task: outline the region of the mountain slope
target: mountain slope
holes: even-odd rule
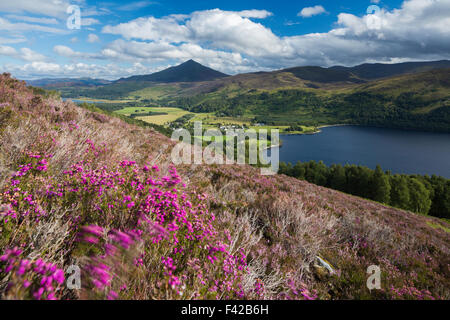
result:
[[[450,132],[450,69],[435,69],[427,72],[409,74],[367,82],[360,84],[337,83],[324,85],[316,82],[301,81],[290,73],[272,73],[264,74],[252,79],[251,75],[230,77],[225,79],[206,83],[180,91],[163,99],[162,103],[180,107],[196,112],[216,112],[227,116],[253,118],[258,122],[276,125],[322,125],[344,123],[408,129]],[[281,82],[279,76],[291,80],[285,82],[285,86],[278,88],[271,88],[268,81],[259,81],[262,77],[270,80],[272,84]]]
[[[433,70],[433,69],[450,68],[450,60],[443,60],[441,61],[419,62],[411,62],[392,64],[383,64],[379,63],[375,64],[363,64],[358,66],[352,67],[347,67],[337,66],[329,69],[332,70],[351,73],[360,78],[367,80],[371,80],[401,75],[409,73],[416,73]]]
[[[284,69],[278,72],[287,72],[291,73],[298,78],[314,82],[323,83],[343,82],[356,83],[362,83],[366,81],[360,79],[356,76],[350,71],[329,68],[315,67],[311,66],[309,67],[300,67]]]
[[[102,79],[82,78],[56,78],[50,79],[27,80],[26,83],[29,85],[37,87],[48,88],[74,87],[91,87],[107,85],[113,82],[106,80]]]
[[[0,253],[0,298],[17,299],[193,299],[362,299],[450,299],[449,224],[440,220],[395,209],[281,175],[261,176],[258,169],[247,166],[189,165],[170,167],[170,160],[174,142],[150,129],[144,129],[98,113],[91,112],[56,98],[36,95],[23,84],[5,75],[0,75]],[[64,270],[74,263],[82,268],[83,289],[71,291],[64,284]],[[381,290],[369,290],[366,285],[367,267],[378,265],[382,270]],[[33,270],[42,263],[49,267],[45,276]],[[48,280],[51,285],[39,289]]]
[[[158,72],[148,75],[134,76],[118,80],[118,82],[126,82],[131,81],[136,82],[140,81],[153,82],[163,83],[182,82],[191,82],[208,81],[229,76],[225,74],[204,66],[198,63],[193,60],[190,60],[177,66],[171,67],[162,71]]]

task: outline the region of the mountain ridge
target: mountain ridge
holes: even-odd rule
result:
[[[228,77],[228,75],[205,66],[191,59],[179,65],[167,68],[167,69],[154,73],[146,75],[139,75],[126,78],[121,78],[114,83],[133,81],[137,82],[141,81],[162,83],[183,82],[195,82],[208,81],[220,78]]]

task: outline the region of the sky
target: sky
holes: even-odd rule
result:
[[[8,72],[20,79],[89,77],[112,80],[138,74],[149,74],[191,59],[210,67],[229,74],[280,69],[289,67],[311,65],[326,67],[337,65],[353,66],[358,64],[379,62],[388,63],[450,59],[450,0],[298,0],[257,0],[203,0],[197,1],[175,0],[100,1],[84,0],[0,0],[0,72]]]

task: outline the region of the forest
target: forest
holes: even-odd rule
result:
[[[436,175],[430,176],[395,174],[384,170],[379,166],[374,170],[364,166],[335,164],[328,166],[321,162],[312,161],[308,162],[298,162],[294,166],[290,163],[280,163],[280,173],[313,183],[317,185],[330,188],[350,194],[373,200],[384,204],[418,213],[446,219],[450,219],[450,180]]]

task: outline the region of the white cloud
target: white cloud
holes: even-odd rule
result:
[[[20,51],[20,58],[26,61],[33,62],[38,62],[47,60],[47,57],[28,48],[22,48]]]
[[[315,5],[317,6],[310,7],[306,7],[301,10],[298,14],[298,16],[300,16],[306,18],[321,14],[326,12],[326,11],[323,6],[319,5]]]
[[[98,41],[100,41],[99,37],[95,34],[89,34],[88,37],[87,41],[90,43],[100,42]]]
[[[186,43],[179,45],[175,45],[165,42],[149,42],[127,41],[120,39],[109,44],[106,48],[101,51],[101,59],[112,59],[120,61],[127,61],[132,62],[139,61],[143,63],[162,62],[169,60],[175,60],[179,62],[183,62],[190,59],[194,59],[211,67],[216,68],[228,72],[250,71],[251,69],[245,66],[250,64],[249,60],[244,59],[241,54],[214,50],[204,48],[199,45],[190,43]]]
[[[258,11],[254,10],[241,12],[233,12],[214,9],[215,10],[198,11],[194,12],[185,20],[181,21],[175,17],[171,16],[158,19],[153,17],[141,18],[114,26],[105,26],[101,32],[120,35],[127,39],[136,39],[158,41],[162,41],[174,43],[191,42],[208,42],[213,48],[225,48],[255,56],[278,52],[283,50],[280,39],[260,23],[255,23],[245,16],[260,17],[267,17],[269,13],[266,11]]]
[[[96,19],[92,18],[84,18],[82,17],[81,21],[81,25],[84,26],[88,26],[98,24],[100,24],[100,21]]]
[[[247,18],[251,18],[264,19],[268,17],[274,15],[270,12],[265,10],[243,10],[245,11],[235,12],[238,14],[242,17]]]
[[[39,14],[41,15],[55,17],[61,17],[65,15],[66,9],[72,2],[79,3],[82,1],[56,0],[2,0],[0,3],[0,12],[23,13]]]
[[[22,36],[17,36],[14,38],[8,38],[0,37],[0,44],[10,44],[21,43],[26,41],[28,40],[24,37]]]
[[[35,31],[50,33],[58,34],[62,34],[67,32],[67,30],[60,29],[53,27],[45,26],[34,24],[25,23],[21,22],[17,23],[13,23],[6,19],[0,17],[0,30],[17,33],[18,32],[32,31],[37,32]]]
[[[15,56],[17,55],[17,51],[13,48],[9,46],[1,46],[0,44],[0,55],[9,56]]]
[[[16,20],[34,23],[43,24],[57,24],[59,23],[57,19],[55,18],[43,18],[37,17],[23,16],[10,14],[6,16],[7,18]]]
[[[91,53],[87,53],[75,51],[72,49],[66,46],[62,45],[58,45],[53,48],[54,52],[59,55],[70,59],[103,59],[102,55],[101,54]]]
[[[148,67],[139,63],[135,63],[130,66],[122,66],[115,64],[108,64],[104,65],[80,63],[66,64],[62,65],[54,63],[38,62],[34,62],[23,65],[18,65],[8,64],[0,67],[0,71],[8,71],[15,77],[22,79],[34,79],[46,77],[67,77],[74,78],[85,77],[111,79],[117,79],[124,76],[129,76],[139,74],[146,74],[158,71],[161,69],[160,68]]]
[[[9,56],[18,59],[24,60],[30,62],[38,62],[47,60],[47,57],[28,48],[21,48],[18,52],[15,48],[8,46],[1,46],[0,44],[0,55]]]

